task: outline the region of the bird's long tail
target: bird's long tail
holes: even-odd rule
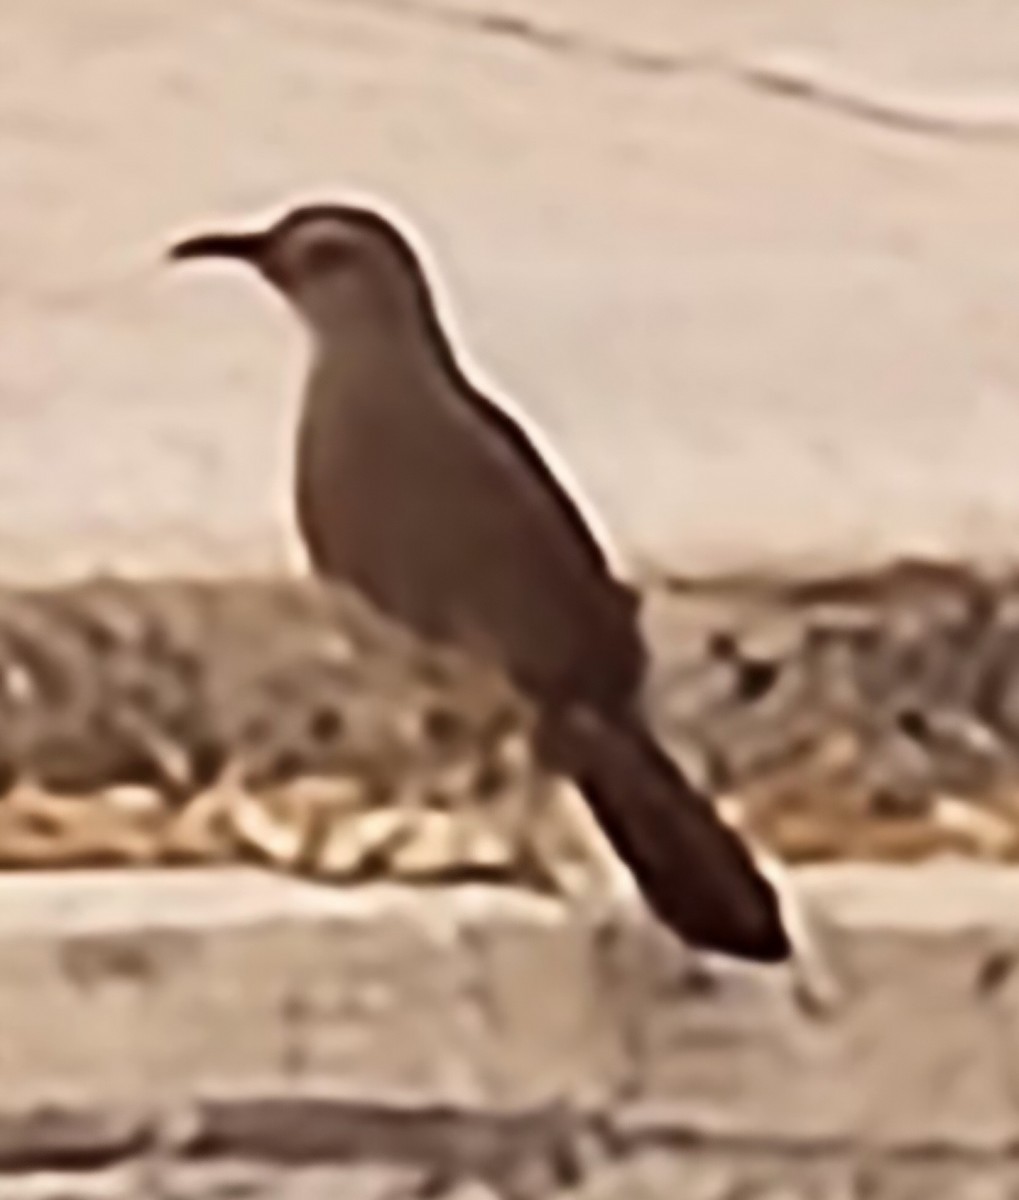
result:
[[[612,845],[631,871],[647,902],[665,924],[692,945],[755,961],[778,962],[790,956],[790,946],[775,891],[756,866],[747,848],[644,728],[636,723],[620,726],[593,712],[575,710],[558,716],[546,726],[545,737],[554,754],[580,788]]]

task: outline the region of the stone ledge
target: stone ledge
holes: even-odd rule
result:
[[[742,966],[684,952],[630,906],[582,912],[524,892],[477,887],[412,891],[386,885],[339,891],[247,870],[41,874],[0,878],[0,1170],[42,1161],[106,1162],[155,1144],[231,1157],[328,1159],[329,1148],[374,1143],[386,1159],[401,1145],[472,1146],[470,1161],[522,1141],[573,1144],[576,1125],[595,1124],[626,1144],[670,1142],[767,1147],[783,1153],[945,1153],[1003,1160],[1019,1148],[1019,1093],[1015,1055],[1019,1026],[1019,871],[963,863],[904,869],[850,866],[802,870],[794,876],[841,989],[837,1002],[821,1014],[802,1004],[787,972]]]

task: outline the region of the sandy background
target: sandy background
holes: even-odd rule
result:
[[[228,273],[167,274],[157,261],[166,238],[208,219],[248,216],[296,195],[378,194],[413,219],[438,257],[472,356],[554,436],[612,529],[636,561],[703,569],[759,562],[829,564],[911,549],[1011,557],[1019,510],[1019,20],[1005,0],[862,0],[850,7],[803,0],[682,4],[657,0],[492,0],[248,0],[244,5],[51,0],[5,6],[0,61],[0,570],[7,577],[64,575],[86,569],[238,571],[294,560],[287,508],[289,445],[301,342],[274,301]]]

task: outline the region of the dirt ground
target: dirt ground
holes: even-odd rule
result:
[[[572,788],[542,771],[532,750],[532,712],[497,679],[464,662],[417,647],[348,596],[282,580],[215,583],[98,581],[62,589],[0,592],[0,865],[10,867],[256,861],[331,880],[493,878],[558,891],[613,883],[614,863]],[[885,572],[804,584],[674,584],[647,594],[644,613],[656,660],[647,702],[661,735],[698,783],[757,844],[796,862],[854,858],[909,862],[947,854],[1019,862],[1019,580],[980,578],[965,570],[905,564]]]

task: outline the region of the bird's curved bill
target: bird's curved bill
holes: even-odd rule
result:
[[[180,261],[202,258],[228,258],[256,264],[261,261],[264,253],[266,240],[264,235],[253,233],[211,233],[191,237],[176,243],[169,249],[168,256],[172,261]]]

